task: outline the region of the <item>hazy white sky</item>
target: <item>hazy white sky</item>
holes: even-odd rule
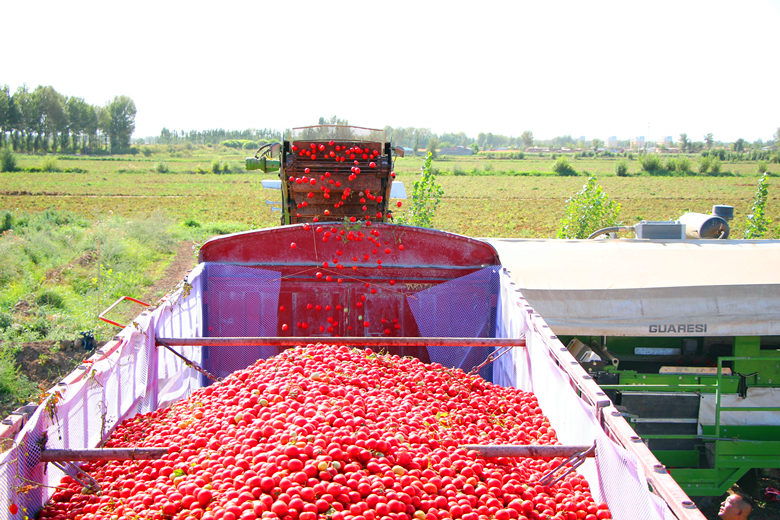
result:
[[[480,131],[517,136],[530,129],[538,139],[564,135],[627,139],[640,134],[654,138],[686,132],[694,141],[711,131],[719,141],[770,139],[780,125],[779,58],[780,0],[569,1],[371,2],[307,1],[273,2],[236,0],[216,2],[41,0],[34,2],[8,1],[2,7],[4,50],[0,59],[0,83],[10,87],[50,85],[61,93],[101,105],[118,94],[132,97],[138,109],[135,137],[158,135],[163,127],[180,130],[278,128],[307,125],[334,114],[358,126],[428,127],[437,133],[462,131],[474,138]]]

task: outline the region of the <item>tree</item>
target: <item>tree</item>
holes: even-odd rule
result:
[[[690,142],[686,133],[681,133],[679,137],[679,141],[680,147],[683,152],[687,152]]]
[[[67,115],[65,110],[66,98],[50,86],[43,87],[39,85],[33,93],[39,110],[41,115],[40,125],[45,137],[43,142],[48,143],[50,135],[52,151],[56,152],[60,135],[67,133]],[[63,145],[67,148],[67,142]]]
[[[561,221],[556,237],[564,239],[584,239],[594,232],[600,229],[617,225],[617,219],[621,205],[610,199],[598,183],[596,176],[590,176],[581,191],[568,200],[564,216]]]
[[[67,101],[65,108],[68,121],[68,130],[72,137],[72,148],[75,150],[81,149],[83,152],[86,148],[86,139],[89,134],[90,122],[94,115],[94,109],[82,98],[71,96]]]
[[[129,148],[131,138],[135,128],[136,107],[132,99],[126,96],[116,96],[107,106],[110,121],[108,129],[108,133],[110,141],[111,152],[114,153],[120,150]]]
[[[533,132],[529,130],[525,130],[521,135],[520,138],[523,144],[526,149],[532,147],[533,145],[534,139]]]
[[[775,144],[775,148],[780,151],[780,127],[778,127],[777,130],[773,136],[774,138]]]
[[[5,142],[5,134],[8,129],[9,131],[10,119],[10,93],[8,85],[4,85],[0,90],[0,148],[2,148]]]
[[[599,148],[602,148],[604,145],[604,141],[603,141],[599,139],[595,138],[591,140],[591,145],[594,152],[598,152]]]
[[[428,142],[427,151],[428,155],[435,161],[438,157],[437,148],[439,147],[439,143],[437,139],[431,138]]]
[[[100,146],[107,146],[108,144],[107,140],[110,134],[111,126],[111,122],[110,111],[108,106],[103,107],[95,106],[96,117],[97,121],[96,130],[96,140],[99,140]]]
[[[708,133],[703,138],[708,150],[712,148],[714,142],[713,135],[712,133]]]
[[[742,138],[739,138],[738,140],[733,143],[733,148],[735,152],[743,152],[745,148],[746,141]]]

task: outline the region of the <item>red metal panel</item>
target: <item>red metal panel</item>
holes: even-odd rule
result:
[[[376,224],[359,227],[356,223],[354,232],[366,235],[373,230],[378,231],[381,244],[378,248],[366,240],[359,242],[345,241],[335,238],[343,229],[347,234],[352,227],[347,228],[341,223],[294,225],[253,231],[212,238],[203,245],[199,254],[199,262],[218,262],[248,265],[267,265],[290,266],[293,271],[295,266],[316,265],[339,258],[347,269],[357,265],[361,275],[376,275],[376,260],[382,260],[383,269],[395,266],[409,269],[424,270],[426,266],[479,268],[500,263],[495,248],[485,242],[462,236],[431,229],[389,224]],[[324,232],[331,232],[331,237],[325,237]],[[358,261],[351,260],[357,255]],[[317,228],[323,228],[319,234]],[[384,253],[389,248],[391,253]]]
[[[209,240],[200,250],[199,261],[242,265],[278,272],[281,282],[276,332],[279,337],[417,337],[420,332],[406,298],[423,290],[498,263],[498,257],[492,246],[482,241],[430,229],[385,224],[357,227],[332,224],[320,226],[300,224],[225,236]],[[396,346],[392,353],[412,355],[428,361],[426,348]],[[240,319],[247,314],[230,302],[231,309],[209,310],[215,316],[232,314]],[[363,234],[363,240],[342,240],[341,230],[356,236]],[[208,335],[218,335],[213,330]]]

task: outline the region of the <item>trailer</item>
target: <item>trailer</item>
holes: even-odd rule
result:
[[[78,460],[140,459],[170,453],[167,446],[160,453],[134,448],[103,449],[112,432],[131,418],[160,413],[193,395],[201,395],[219,381],[297,346],[342,345],[373,350],[454,369],[493,384],[532,392],[557,435],[555,446],[537,442],[463,445],[491,461],[507,457],[543,458],[550,473],[534,484],[553,484],[559,472],[579,471],[595,498],[607,504],[612,519],[700,519],[704,517],[602,389],[513,282],[501,252],[489,242],[435,230],[388,223],[387,195],[392,186],[383,183],[384,197],[370,187],[346,191],[349,182],[375,182],[359,177],[373,170],[370,164],[392,164],[390,147],[370,131],[366,137],[382,146],[370,146],[342,128],[311,129],[283,144],[282,150],[326,152],[332,162],[311,185],[320,192],[302,190],[305,161],[293,167],[302,169],[296,176],[267,156],[251,158],[267,168],[279,168],[284,197],[283,226],[212,238],[201,247],[197,266],[176,289],[125,326],[112,341],[48,392],[41,404],[22,408],[4,422],[0,437],[6,439],[0,459],[0,501],[2,518],[33,517],[43,508],[64,476],[84,483],[84,493],[96,493],[96,484]],[[332,181],[337,160],[356,155],[338,194]],[[192,446],[171,448],[196,453],[211,441],[198,439]],[[102,517],[91,511],[57,519],[84,520]],[[424,511],[415,512],[390,518],[429,518]],[[328,202],[339,206],[353,209],[348,213],[330,212]],[[302,203],[320,196],[323,202],[314,209]],[[386,181],[393,178],[392,170],[377,169]],[[139,429],[127,443],[144,439]],[[159,518],[175,517],[160,511]],[[406,470],[393,467],[398,476]],[[541,509],[530,517],[542,517]]]

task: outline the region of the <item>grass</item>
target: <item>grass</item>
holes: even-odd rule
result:
[[[736,219],[732,224],[733,236],[741,236],[759,178],[756,162],[728,163],[724,167],[734,170],[733,176],[664,176],[638,175],[639,161],[628,161],[630,177],[617,177],[614,172],[616,158],[569,160],[581,176],[561,177],[551,173],[553,159],[527,156],[522,160],[488,160],[478,155],[434,162],[445,194],[434,223],[441,229],[476,236],[553,237],[562,214],[566,199],[578,191],[585,181],[584,172],[596,174],[607,193],[622,205],[621,218],[626,225],[641,220],[667,220],[676,218],[686,211],[709,212],[713,204],[735,205]],[[244,153],[229,155],[205,155],[194,158],[179,158],[171,156],[138,156],[108,160],[59,158],[60,167],[78,165],[88,173],[28,172],[3,173],[0,207],[33,212],[51,209],[70,212],[92,219],[99,219],[111,212],[126,218],[144,219],[158,211],[173,221],[226,222],[243,229],[278,226],[278,213],[271,214],[265,200],[278,200],[279,194],[262,189],[261,179],[276,178],[274,174],[236,173],[217,175],[210,173],[213,161],[229,162],[233,172],[242,172],[237,161]],[[405,157],[395,161],[396,177],[410,187],[418,176],[423,158]],[[43,158],[17,155],[22,166],[39,166]],[[780,208],[770,202],[767,209],[773,221],[780,224]],[[155,172],[155,166],[162,159],[174,173],[163,174]],[[778,180],[773,176],[769,183],[770,197],[776,200]],[[769,171],[776,175],[780,170],[777,164],[768,164]],[[192,173],[200,166],[209,173]],[[772,236],[780,236],[775,225]]]

